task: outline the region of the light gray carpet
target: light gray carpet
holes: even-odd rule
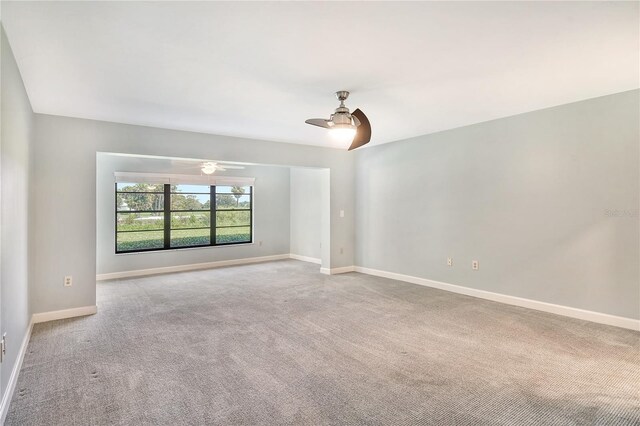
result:
[[[378,425],[473,425],[482,424],[511,425],[640,425],[640,333],[504,305],[401,282],[354,273],[335,276],[319,275],[317,266],[294,260],[98,283],[98,315],[35,325],[7,419],[6,425],[202,425],[207,424]]]

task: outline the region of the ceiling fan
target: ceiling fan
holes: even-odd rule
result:
[[[329,129],[331,136],[341,141],[352,141],[348,150],[352,150],[367,144],[371,138],[371,128],[370,123],[366,116],[360,109],[356,109],[352,114],[343,102],[349,97],[349,91],[337,91],[336,96],[340,102],[340,106],[335,111],[328,120],[324,119],[307,119],[305,123]]]
[[[226,164],[219,165],[219,163],[208,161],[210,162],[205,162],[201,163],[201,171],[205,174],[210,175],[217,171],[225,171],[229,169],[245,169],[241,166],[234,166]]]

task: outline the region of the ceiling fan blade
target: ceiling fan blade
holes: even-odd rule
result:
[[[349,151],[360,147],[366,144],[370,141],[371,137],[371,128],[369,120],[366,116],[360,109],[357,109],[351,113],[352,117],[360,122],[360,124],[357,128],[356,134],[349,149]]]
[[[308,119],[304,122],[311,125],[318,126],[324,128],[331,128],[330,121],[325,119]]]
[[[220,167],[224,167],[226,169],[243,169],[246,167],[242,166],[236,166],[225,164],[224,164]]]

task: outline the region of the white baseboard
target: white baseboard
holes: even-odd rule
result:
[[[127,271],[101,274],[96,274],[96,281],[134,277],[153,275],[168,273],[190,271],[194,270],[209,269],[219,267],[247,264],[286,259],[290,259],[290,254],[285,254],[257,257],[227,260],[194,264],[172,266],[168,267],[161,267],[148,269]]]
[[[354,272],[357,268],[353,266],[345,266],[347,267],[330,268],[332,269],[326,268],[321,268],[320,271],[322,274],[329,275],[341,274],[343,273]]]
[[[30,338],[34,322],[32,318],[24,336],[13,368],[10,375],[9,380],[0,404],[0,425],[3,425],[8,412],[9,407],[16,385],[18,377]]]
[[[321,260],[322,259],[305,256],[294,254],[292,253],[288,256],[292,259],[308,262],[316,264],[321,264]]]
[[[97,311],[97,305],[83,307],[33,314],[26,332],[24,336],[13,368],[5,391],[0,402],[0,425],[3,425],[5,420],[14,391],[31,335],[34,324],[55,320],[95,314]]]
[[[92,306],[87,306],[76,308],[62,310],[46,312],[33,314],[32,319],[32,323],[39,323],[56,320],[76,317],[90,315],[97,313],[97,305],[90,305]]]
[[[361,273],[402,281],[507,304],[523,307],[584,320],[633,330],[640,331],[640,320],[616,316],[528,299],[480,290],[432,280],[358,266],[349,266],[329,269],[321,267],[321,273],[331,275],[355,271]],[[0,426],[4,423],[21,368],[34,324],[49,321],[93,314],[97,313],[97,306],[93,305],[77,308],[33,314],[32,318],[21,344],[17,358],[13,368],[4,394],[0,403]],[[235,265],[265,261],[292,258],[297,255],[286,254],[273,256],[225,261],[165,268],[157,268],[152,270],[130,271],[138,275],[127,275],[134,276],[147,275],[150,271],[165,270],[175,268],[189,268],[180,270],[189,270],[209,268],[218,266]]]
[[[347,266],[335,268],[320,268],[321,274],[332,275],[346,273],[353,271],[402,281],[489,300],[565,316],[628,329],[640,331],[640,320],[622,317],[555,304],[501,294],[412,276],[358,266]],[[194,264],[101,274],[96,276],[96,280],[106,280],[195,270],[287,259],[293,259],[320,264],[320,259],[293,254],[276,255]],[[34,315],[34,322],[41,322],[95,313],[95,307],[88,307],[84,308],[77,308],[81,311],[87,308],[94,308],[92,312],[81,313],[68,311],[77,311],[76,309],[38,314]]]
[[[622,317],[591,311],[560,305],[512,296],[441,282],[412,276],[357,266],[354,271],[366,274],[383,277],[439,289],[465,295],[546,312],[607,325],[640,331],[640,320]]]
[[[9,405],[13,396],[20,372],[29,341],[34,324],[61,319],[85,316],[94,314],[99,311],[96,305],[84,306],[80,308],[64,309],[60,311],[43,312],[38,314],[33,314],[23,338],[17,358],[12,370],[7,383],[7,388],[2,396],[2,400],[0,403],[0,425],[3,425],[9,411]]]

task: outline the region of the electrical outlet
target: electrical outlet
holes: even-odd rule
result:
[[[342,219],[345,215],[345,214],[344,210],[340,210],[339,214]]]
[[[472,269],[474,270],[478,270],[479,268],[479,261],[475,260],[473,260],[472,263]]]
[[[344,251],[342,247],[340,249],[340,254],[343,254]]]
[[[65,276],[64,281],[64,286],[67,287],[71,287],[72,285],[72,276]]]
[[[453,265],[453,261],[451,257],[448,257],[447,260],[447,264],[448,266],[452,266]]]
[[[259,241],[259,246],[262,246],[263,242],[264,241]]]

